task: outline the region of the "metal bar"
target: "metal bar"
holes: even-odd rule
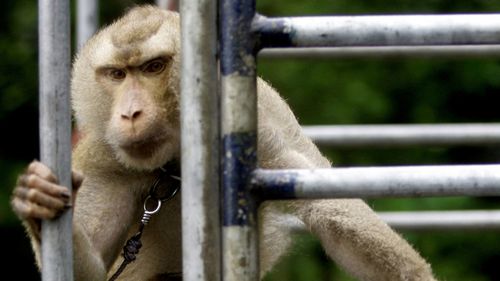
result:
[[[412,124],[404,125],[347,125],[325,126],[306,126],[303,128],[305,134],[312,138],[314,142],[318,145],[341,147],[368,147],[426,145],[489,145],[500,144],[500,124],[496,123],[470,124],[461,123],[463,124],[436,124],[416,125]]]
[[[321,169],[311,170],[256,170],[253,176],[252,183],[254,191],[264,199],[324,198],[366,198],[444,196],[500,196],[500,165],[458,165],[456,166],[429,166],[350,168]]]
[[[256,17],[253,24],[253,31],[259,35],[261,47],[290,47],[365,46],[407,46],[430,45],[459,45],[482,44],[500,44],[500,14],[462,14],[460,15],[411,15],[371,16],[337,16],[268,18],[261,16]]]
[[[220,59],[222,82],[222,160],[223,216],[223,279],[229,281],[259,281],[258,253],[257,204],[249,191],[248,183],[252,172],[256,167],[256,136],[257,110],[255,48],[256,44],[255,39],[251,31],[251,22],[255,15],[255,1],[232,0],[222,0],[219,5],[220,9],[220,38],[221,54]]]
[[[163,9],[168,9],[170,1],[171,3],[172,1],[170,0],[156,0],[155,2],[157,6]]]
[[[379,217],[394,228],[403,231],[452,231],[469,230],[473,231],[494,230],[500,230],[500,211],[492,210],[477,210],[473,211],[425,211],[403,212],[378,212]],[[296,217],[291,215],[283,215],[280,220],[284,227],[291,229],[292,232],[305,232],[306,228],[302,221]]]
[[[391,226],[400,230],[409,230],[413,231],[420,230],[472,230],[476,231],[487,230],[500,230],[500,211],[424,211],[420,212],[383,212],[379,213],[380,217]]]
[[[217,55],[217,17],[216,1],[207,0],[184,0],[181,6],[181,44],[182,48],[181,65],[181,107],[182,193],[183,275],[183,280],[190,281],[204,281],[221,280],[221,261],[220,242],[221,236],[219,174],[219,107]]]
[[[259,58],[272,59],[284,59],[288,58],[301,59],[333,58],[338,59],[369,58],[393,58],[412,57],[433,58],[437,57],[442,58],[487,58],[500,56],[500,45],[457,45],[453,46],[406,46],[384,47],[330,47],[308,48],[281,48],[265,49],[259,52]]]
[[[98,1],[96,0],[78,0],[77,3],[77,48],[80,49],[92,35],[96,32],[98,25],[99,12]]]
[[[41,161],[54,171],[61,185],[71,188],[71,121],[70,98],[70,6],[69,0],[39,0],[39,46],[40,124],[40,153]],[[72,211],[66,211],[58,219],[43,221],[42,226],[41,254],[42,262],[42,280],[57,280],[64,281],[73,280],[73,254],[72,231]]]

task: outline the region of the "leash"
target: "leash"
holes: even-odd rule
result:
[[[126,266],[136,260],[136,257],[139,251],[142,246],[142,242],[140,240],[145,227],[149,222],[152,216],[159,211],[163,203],[173,199],[180,189],[180,172],[179,163],[171,161],[164,166],[160,168],[161,172],[151,187],[148,195],[144,201],[144,212],[139,227],[138,232],[126,241],[122,255],[124,259],[120,266],[108,281],[115,281],[121,273],[125,270]],[[165,190],[160,189],[161,186],[166,186]],[[172,273],[173,277],[181,273]]]

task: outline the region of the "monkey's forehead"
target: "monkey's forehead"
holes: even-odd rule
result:
[[[149,6],[144,6],[133,9],[122,18],[98,33],[89,45],[92,59],[91,63],[95,68],[103,65],[130,66],[134,66],[139,65],[150,59],[160,56],[168,55],[172,56],[176,54],[178,50],[180,32],[178,15],[174,12],[170,12]]]
[[[91,62],[94,67],[110,66],[111,65],[118,67],[138,66],[154,58],[162,56],[174,56],[177,52],[178,48],[177,44],[178,40],[166,34],[160,32],[142,42],[136,42],[127,44],[119,45],[118,46],[112,42],[111,38],[103,38],[103,40],[97,44],[99,46],[93,50],[92,62]]]

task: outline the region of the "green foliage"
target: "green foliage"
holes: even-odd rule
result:
[[[36,139],[29,139],[32,135],[38,133],[32,122],[37,120],[32,118],[36,114],[37,90],[37,32],[36,5],[32,1],[23,0],[19,1],[2,1],[0,12],[0,52],[2,56],[0,67],[0,130],[2,137],[0,141],[0,223],[11,223],[15,221],[14,217],[10,209],[9,199],[11,190],[21,166],[25,166],[26,151],[37,145]]]

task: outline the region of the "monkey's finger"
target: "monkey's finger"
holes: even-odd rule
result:
[[[29,188],[37,189],[43,192],[56,197],[60,197],[67,200],[71,197],[69,190],[65,187],[49,182],[35,174],[31,174],[27,175],[20,175],[18,182],[18,186],[23,186]]]
[[[72,171],[72,182],[73,192],[77,192],[80,187],[84,179],[84,177],[82,173],[76,171]]]
[[[15,212],[20,218],[27,219],[52,219],[56,217],[59,213],[58,211],[45,208],[36,204],[27,203],[27,202],[15,197],[12,201],[12,206]]]
[[[58,197],[54,197],[46,194],[42,192],[37,189],[33,189],[23,188],[19,187],[19,188],[14,189],[14,196],[24,201],[28,201],[49,209],[53,209],[59,211],[65,209],[68,204],[69,200],[67,199],[62,199]]]
[[[47,166],[40,162],[35,160],[28,165],[27,172],[29,174],[35,174],[44,179],[50,182],[54,183],[58,183],[57,178]]]

